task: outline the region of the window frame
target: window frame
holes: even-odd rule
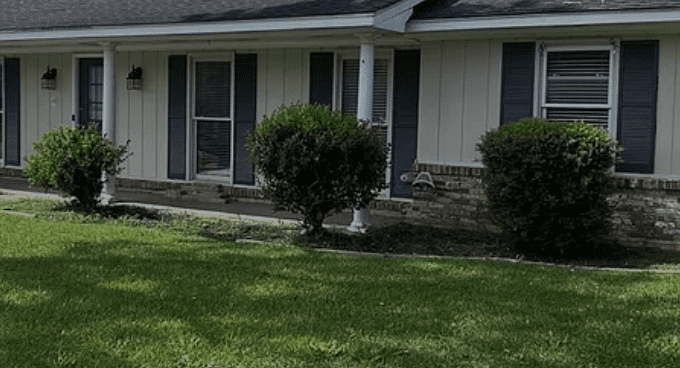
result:
[[[229,184],[233,183],[234,171],[234,144],[235,126],[234,122],[235,102],[235,52],[212,52],[210,53],[194,53],[188,54],[187,81],[187,120],[188,124],[187,145],[187,153],[186,151],[188,180],[217,181]],[[195,116],[196,108],[196,63],[212,61],[223,62],[228,62],[230,70],[230,109],[228,118],[202,117]],[[198,129],[197,120],[216,121],[228,121],[230,125],[229,130],[230,137],[229,148],[230,152],[228,173],[225,175],[216,175],[202,174],[198,173]]]
[[[617,128],[619,64],[619,40],[614,40],[609,42],[600,42],[572,44],[567,45],[563,44],[549,43],[537,44],[536,58],[538,59],[536,63],[536,94],[535,98],[536,104],[535,111],[535,115],[543,118],[547,118],[547,110],[551,108],[597,109],[608,109],[608,132],[612,138],[616,138]],[[548,53],[553,52],[580,52],[583,51],[609,51],[608,104],[579,104],[547,103],[547,69]]]
[[[387,125],[386,138],[387,144],[392,145],[393,125],[393,100],[394,78],[394,49],[376,48],[374,52],[374,67],[377,59],[387,59],[387,80],[385,124]],[[333,101],[333,111],[342,111],[342,103],[344,82],[343,65],[343,60],[360,60],[360,49],[354,49],[350,50],[335,50]],[[391,151],[387,158],[387,166],[385,172],[385,180],[387,187],[379,193],[378,198],[385,199],[390,198],[390,184],[392,169]]]

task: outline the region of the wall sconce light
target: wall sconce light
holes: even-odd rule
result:
[[[137,67],[135,68],[133,63],[132,71],[128,74],[127,81],[127,89],[130,90],[141,90],[143,85],[142,80],[142,69],[141,67]]]
[[[52,90],[56,89],[56,80],[57,70],[54,68],[50,69],[49,65],[46,72],[42,75],[41,80],[41,88],[44,89]]]

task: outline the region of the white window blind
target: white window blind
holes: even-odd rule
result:
[[[374,66],[374,80],[373,93],[372,116],[372,125],[380,130],[384,142],[388,143],[388,133],[389,129],[388,118],[388,73],[389,63],[387,59],[375,59]],[[359,59],[344,59],[342,65],[342,110],[344,113],[356,116],[357,112],[358,91],[359,69]]]
[[[203,117],[226,118],[230,117],[230,81],[231,75],[229,62],[213,61],[196,62],[196,86],[195,115],[199,117]]]
[[[610,50],[577,50],[573,51],[548,51],[546,55],[544,77],[544,90],[543,113],[545,118],[563,121],[584,121],[608,129],[610,121],[611,99],[611,63]]]

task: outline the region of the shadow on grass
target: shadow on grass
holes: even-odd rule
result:
[[[552,361],[558,365],[583,366],[596,361],[624,368],[678,362],[678,350],[668,352],[680,326],[677,310],[670,309],[679,296],[677,280],[668,283],[668,289],[658,290],[661,275],[584,273],[524,266],[437,260],[410,260],[390,258],[350,258],[310,252],[288,246],[223,243],[207,239],[176,237],[167,242],[140,238],[102,241],[76,240],[54,245],[68,250],[55,256],[0,257],[0,359],[7,366],[54,367],[188,367],[275,366],[328,367],[335,366],[444,367],[460,365],[524,366],[528,363],[540,366]]]

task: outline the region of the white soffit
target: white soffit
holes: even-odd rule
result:
[[[496,29],[531,28],[568,26],[587,26],[629,24],[644,24],[670,22],[680,22],[680,10],[666,10],[642,11],[610,12],[544,14],[536,14],[521,16],[506,16],[495,18],[470,18],[415,20],[408,23],[405,31],[411,33],[428,32],[485,30]]]

